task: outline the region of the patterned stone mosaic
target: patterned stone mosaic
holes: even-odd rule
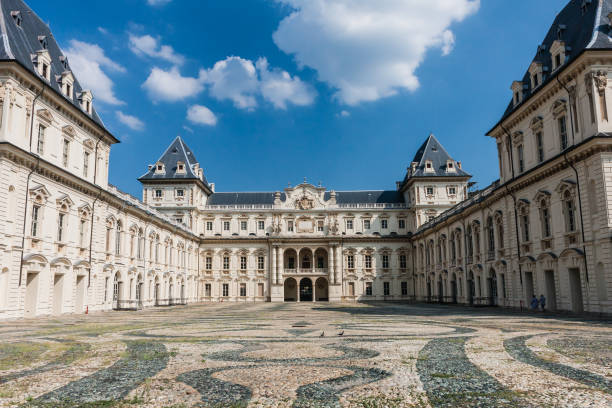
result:
[[[170,408],[207,407],[359,407],[367,408],[435,407],[612,407],[612,325],[604,321],[591,322],[568,318],[508,313],[496,310],[391,304],[308,304],[212,304],[147,310],[142,312],[119,312],[6,322],[0,328],[0,407],[37,408],[165,407]]]

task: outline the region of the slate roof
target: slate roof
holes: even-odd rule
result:
[[[142,176],[137,180],[144,181],[186,180],[200,180],[209,188],[208,182],[205,177],[201,180],[195,171],[196,165],[198,162],[193,152],[186,144],[180,136],[177,136],[163,153],[156,163],[164,163],[165,173],[161,174],[155,172],[156,168],[154,165]],[[185,167],[185,172],[177,172],[179,161],[184,163]]]
[[[71,71],[69,61],[64,64],[59,57],[65,57],[49,28],[23,0],[0,0],[0,30],[1,34],[0,49],[0,60],[7,61],[15,61],[46,83],[51,88],[100,126],[110,134],[96,111],[92,108],[92,114],[88,115],[81,107],[78,97],[83,90],[74,72],[72,72],[74,78],[73,91],[74,99],[67,98],[61,91],[61,85],[55,78],[67,71]],[[31,56],[43,48],[41,41],[43,35],[46,41],[49,54],[51,58],[50,71],[51,82],[47,81],[38,75]],[[18,12],[21,19],[21,26],[17,25],[13,16],[13,12]]]
[[[584,52],[588,50],[607,50],[612,49],[612,41],[610,35],[612,26],[607,14],[612,13],[612,0],[570,0],[563,10],[558,14],[543,41],[538,47],[536,54],[532,61],[541,63],[544,69],[543,76],[541,83],[536,89],[532,89],[530,74],[528,69],[522,79],[524,88],[522,102],[515,106],[511,100],[500,122],[526,102],[531,96],[544,87],[544,85],[554,79],[567,66]],[[551,72],[553,65],[553,57],[549,50],[556,39],[563,41],[566,47],[566,60],[561,68]]]
[[[399,204],[404,203],[403,195],[397,191],[340,191],[336,193],[336,200],[337,204]],[[274,202],[274,192],[224,192],[220,193],[215,193],[210,196],[208,200],[208,205],[272,205]],[[325,192],[324,199],[329,201],[331,192]],[[281,193],[281,201],[285,201],[286,197],[285,193]]]

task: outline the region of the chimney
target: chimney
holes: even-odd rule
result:
[[[215,192],[215,183],[209,183],[210,188],[213,193]]]
[[[148,167],[149,172],[154,166],[154,165],[149,164]]]
[[[461,163],[459,160],[457,163],[458,168],[461,169],[462,168]]]

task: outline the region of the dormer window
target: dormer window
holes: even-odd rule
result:
[[[45,49],[41,49],[32,55],[32,61],[37,70],[39,75],[48,81],[52,78],[50,76],[51,72],[51,60],[49,52]]]
[[[155,164],[155,174],[165,174],[165,167],[163,163],[159,162]]]
[[[15,24],[19,27],[21,27],[22,23],[22,19],[21,12],[19,11],[12,11],[11,14],[12,18],[13,17]]]
[[[427,160],[425,164],[425,171],[428,172],[432,172],[434,171],[433,166],[433,164],[431,160]]]
[[[531,86],[532,90],[536,88],[542,83],[543,79],[542,74],[543,76],[543,69],[542,64],[538,62],[535,62],[530,65],[529,71],[531,79]]]
[[[552,45],[550,51],[553,58],[552,65],[553,63],[553,70],[557,69],[565,63],[567,52],[569,49],[562,40],[555,40]]]
[[[513,101],[514,107],[522,102],[523,88],[523,82],[519,81],[514,81],[512,84],[511,89],[513,93]]]
[[[177,173],[184,173],[186,172],[185,168],[185,164],[184,163],[179,161],[178,163],[177,161]]]
[[[91,115],[92,111],[92,101],[93,97],[90,90],[85,90],[80,93],[79,98],[81,102],[81,109],[85,111],[87,114]]]
[[[455,172],[456,170],[454,163],[452,160],[448,160],[447,162],[446,169],[447,172]]]
[[[69,71],[65,71],[61,76],[61,86],[63,94],[70,99],[74,98],[73,97],[73,88],[74,78],[71,72]]]
[[[48,44],[46,36],[38,36],[38,39],[41,45],[42,49],[47,49],[48,45]]]

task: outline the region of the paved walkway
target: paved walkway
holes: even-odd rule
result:
[[[97,407],[391,407],[612,407],[612,324],[604,321],[588,321],[575,318],[516,314],[507,311],[393,304],[270,304],[232,304],[224,303],[148,310],[139,312],[115,312],[4,322],[0,327],[0,407],[92,408]]]

